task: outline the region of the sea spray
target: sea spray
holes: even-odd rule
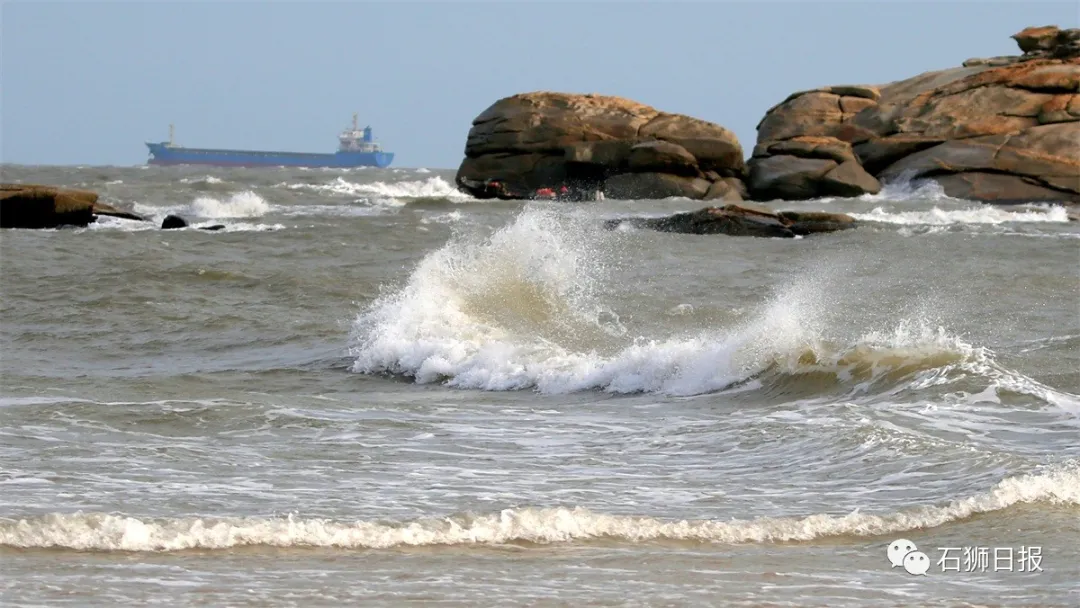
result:
[[[565,347],[603,348],[603,337],[625,333],[615,313],[601,305],[595,291],[608,267],[602,243],[617,236],[601,231],[579,216],[534,206],[517,217],[514,222],[488,236],[460,233],[442,248],[424,257],[401,290],[382,296],[356,322],[355,371],[396,373],[411,376],[421,383],[447,379],[453,385],[503,390],[536,386],[537,377],[575,363]]]
[[[937,295],[889,285],[893,299],[883,301],[880,292],[862,289],[862,276],[877,276],[876,266],[837,251],[790,268],[790,278],[738,322],[694,328],[645,330],[637,324],[625,325],[605,283],[614,279],[611,260],[633,255],[633,235],[605,233],[581,218],[549,207],[531,206],[491,236],[476,235],[473,227],[462,228],[444,247],[424,257],[402,288],[385,294],[359,315],[354,327],[354,372],[400,374],[422,383],[441,382],[450,387],[490,390],[534,389],[547,394],[597,390],[619,393],[651,392],[674,395],[694,395],[740,388],[753,379],[771,399],[829,394],[838,397],[893,394],[899,390],[921,390],[960,382],[969,391],[1015,390],[1071,410],[1076,400],[996,363],[992,352],[946,330],[946,306]]]
[[[256,218],[270,213],[274,208],[261,196],[250,190],[216,196],[204,195],[195,197],[189,204],[181,205],[157,206],[145,205],[137,202],[133,205],[135,212],[145,217],[153,219],[159,225],[162,218],[170,214],[205,219]]]
[[[858,200],[874,202],[904,202],[915,201],[958,202],[964,200],[951,197],[946,194],[943,187],[937,182],[931,179],[917,179],[914,172],[905,172],[896,178],[883,184],[881,191],[875,194],[865,194],[859,197]]]
[[[475,200],[460,191],[440,176],[433,176],[425,179],[390,182],[379,181],[368,183],[360,183],[351,181],[339,176],[327,184],[296,183],[292,184],[284,183],[277,186],[295,190],[303,190],[341,196],[366,197],[372,199],[422,199],[441,198],[456,202]]]
[[[271,208],[264,198],[252,191],[243,191],[231,195],[226,198],[222,198],[207,196],[200,196],[193,201],[190,206],[190,213],[195,216],[210,219],[246,217],[259,217],[269,212]]]
[[[927,211],[893,211],[879,206],[867,213],[851,213],[852,216],[861,221],[905,225],[946,226],[960,224],[988,224],[995,225],[1007,223],[1065,223],[1070,222],[1065,207],[1043,205],[1038,207],[1006,208],[998,206],[981,205],[957,209],[942,209],[936,206]]]

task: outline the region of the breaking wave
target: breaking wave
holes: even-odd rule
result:
[[[206,184],[211,185],[224,183],[224,180],[215,176],[208,175],[200,177],[192,177],[182,178],[179,182],[186,184]]]
[[[914,179],[907,174],[897,179],[883,184],[881,191],[876,194],[867,194],[860,196],[858,200],[873,202],[900,202],[919,201],[946,202],[965,202],[964,200],[951,197],[946,194],[943,187],[937,182],[931,179]]]
[[[1005,478],[987,492],[943,504],[918,506],[880,515],[855,511],[844,515],[818,514],[801,517],[764,517],[748,520],[667,520],[650,517],[601,514],[584,508],[515,508],[487,514],[467,514],[402,522],[358,521],[350,522],[289,516],[274,518],[141,518],[112,514],[56,514],[16,520],[0,518],[0,546],[27,548],[64,548],[86,551],[177,551],[191,549],[225,549],[245,546],[377,549],[410,546],[461,546],[518,543],[545,544],[583,542],[599,539],[627,542],[682,541],[705,543],[748,543],[810,541],[821,538],[849,536],[872,537],[940,526],[979,514],[1000,511],[1017,504],[1042,502],[1073,507],[1080,505],[1080,471],[1073,465],[1044,473]]]
[[[340,177],[327,184],[280,184],[291,190],[304,190],[342,195],[365,197],[380,199],[421,199],[440,198],[455,201],[467,201],[473,199],[460,191],[440,176],[434,176],[426,179],[409,181],[360,183],[352,182]]]
[[[271,211],[272,207],[263,197],[251,190],[247,190],[220,197],[203,195],[196,198],[188,205],[158,206],[135,203],[134,208],[135,212],[147,218],[155,218],[158,224],[167,214],[178,214],[185,217],[194,217],[206,219],[251,218],[263,216]]]
[[[1026,208],[1019,210],[1010,210],[999,206],[981,205],[962,209],[944,210],[938,207],[925,211],[891,211],[879,206],[868,213],[850,213],[856,220],[903,225],[927,225],[940,226],[956,224],[989,224],[1046,222],[1059,223],[1068,223],[1069,219],[1066,208],[1059,206],[1045,206],[1038,208]]]
[[[403,375],[421,383],[440,382],[451,387],[497,391],[530,389],[552,394],[591,390],[619,393],[701,394],[743,388],[753,381],[771,392],[853,394],[886,392],[901,386],[916,388],[952,383],[976,376],[984,387],[1012,387],[1045,400],[1073,401],[1069,397],[999,365],[990,352],[919,318],[904,319],[851,340],[829,338],[828,315],[836,297],[818,278],[808,276],[784,286],[744,321],[729,327],[669,332],[657,338],[634,337],[618,315],[598,297],[605,280],[605,241],[621,235],[604,235],[577,219],[533,207],[487,238],[456,238],[422,260],[401,289],[385,294],[359,315],[353,328],[354,373]]]
[[[269,212],[271,208],[267,201],[253,191],[246,191],[233,194],[225,199],[207,196],[198,197],[190,204],[190,213],[198,217],[213,219],[248,217],[259,217]]]

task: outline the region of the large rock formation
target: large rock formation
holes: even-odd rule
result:
[[[1080,29],[1063,30],[1049,26],[1026,29],[1014,36],[1024,54],[1020,56],[967,60],[962,67],[927,73],[881,86],[834,86],[796,93],[770,110],[758,126],[758,141],[749,164],[749,190],[754,199],[803,199],[824,196],[852,196],[879,191],[883,180],[934,178],[950,196],[988,201],[1009,202],[1037,200],[1080,201]]]
[[[843,214],[816,212],[777,212],[765,207],[748,203],[737,203],[716,207],[708,207],[692,212],[680,213],[661,218],[623,218],[606,221],[606,228],[613,229],[625,224],[639,228],[668,232],[705,235],[718,234],[733,236],[750,236],[784,238],[849,229],[857,226],[853,217]]]
[[[545,92],[533,92],[501,99],[476,117],[468,136],[464,159],[455,178],[459,188],[479,198],[528,198],[539,189],[560,189],[564,186],[579,197],[587,198],[600,190],[609,198],[662,198],[670,196],[740,200],[745,164],[742,149],[735,135],[721,126],[688,116],[662,112],[646,105],[618,97]]]
[[[27,228],[36,229],[66,226],[85,226],[95,221],[98,216],[110,216],[138,220],[145,219],[135,214],[120,210],[106,204],[98,202],[98,195],[90,191],[57,188],[49,186],[26,184],[0,184],[0,228]]]

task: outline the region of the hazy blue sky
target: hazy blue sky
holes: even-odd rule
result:
[[[1028,25],[1078,26],[1078,2],[830,2],[594,3],[236,2],[216,4],[185,2],[100,3],[2,2],[0,8],[0,160],[13,163],[142,165],[147,156],[143,142],[164,140],[173,121],[180,145],[330,152],[354,110],[388,149],[397,153],[396,166],[457,167],[471,120],[495,100],[519,91],[550,90],[612,94],[717,122],[735,131],[749,153],[762,112],[794,91],[826,84],[881,83],[959,64],[969,57],[1019,53],[1010,35]]]

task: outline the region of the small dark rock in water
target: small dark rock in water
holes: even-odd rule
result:
[[[161,229],[165,230],[189,227],[189,223],[181,217],[176,215],[169,215],[164,218]],[[210,231],[218,231],[224,229],[224,225],[220,224],[216,225],[201,227],[195,227],[199,230]]]
[[[607,221],[606,228],[615,229],[624,222],[636,227],[666,232],[697,234],[723,234],[733,236],[749,236],[789,238],[815,233],[848,229],[856,226],[854,218],[843,214],[816,212],[775,212],[766,207],[747,203],[741,203],[701,209],[697,211],[677,214],[662,218],[627,218]]]
[[[812,212],[782,211],[777,214],[788,226],[791,231],[796,235],[804,236],[809,234],[850,229],[856,227],[856,222],[854,218],[846,214],[825,212]]]
[[[181,217],[174,215],[169,215],[164,218],[161,228],[162,230],[170,229],[174,229],[187,227],[189,223]]]

